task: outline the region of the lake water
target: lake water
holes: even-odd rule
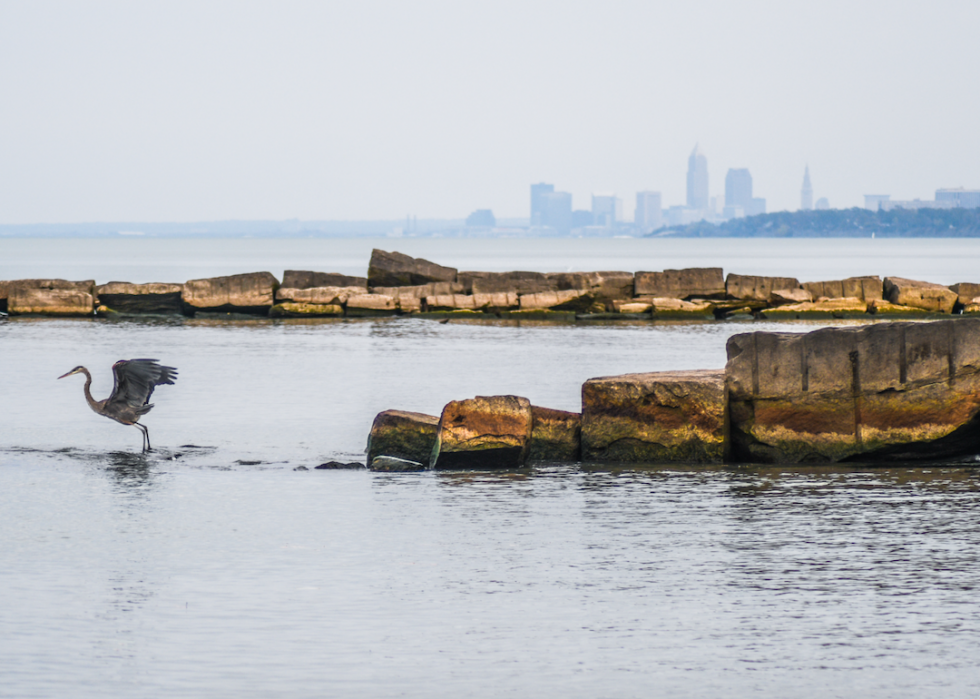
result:
[[[980,637],[980,518],[980,471],[967,467],[891,468],[600,468],[584,464],[538,465],[516,473],[379,474],[314,470],[322,460],[361,460],[371,420],[380,409],[399,408],[437,414],[447,401],[482,394],[516,393],[548,407],[579,410],[581,382],[590,377],[640,371],[722,367],[729,335],[757,329],[810,330],[823,324],[750,322],[561,324],[455,321],[447,325],[416,319],[221,322],[204,320],[99,321],[15,319],[0,327],[0,697],[303,697],[692,696],[975,696],[980,689],[973,652]],[[395,249],[466,269],[657,269],[713,263],[735,272],[792,274],[808,280],[874,272],[947,282],[971,281],[979,247],[971,241],[651,241],[460,240],[164,241],[36,241],[0,239],[0,279],[40,276],[161,281],[257,270],[312,269],[364,274],[371,247]],[[97,416],[83,402],[81,377],[54,380],[79,363],[92,369],[97,399],[110,392],[112,361],[147,355],[179,368],[179,381],[154,393],[155,410],[145,418],[156,451],[142,456],[139,432]]]

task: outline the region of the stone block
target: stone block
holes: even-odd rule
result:
[[[285,270],[281,286],[286,288],[303,289],[322,287],[358,287],[362,293],[367,290],[367,279],[362,277],[350,276],[337,273],[330,273],[314,271]]]
[[[269,316],[273,318],[302,318],[331,317],[342,316],[344,312],[343,306],[336,304],[323,304],[303,303],[285,302],[276,304],[269,310]]]
[[[726,287],[722,268],[691,268],[678,270],[665,270],[661,272],[636,272],[635,277],[634,295],[664,298],[689,299],[694,297],[703,298],[724,298],[726,294]]]
[[[0,281],[0,311],[5,312],[8,310],[7,304],[9,293],[9,289],[10,281]]]
[[[395,410],[386,410],[376,416],[369,435],[367,450],[367,464],[372,465],[376,458],[384,456],[397,458],[428,465],[436,441],[439,421],[437,417],[414,412]]]
[[[396,299],[391,296],[379,294],[357,294],[349,297],[346,304],[346,308],[347,314],[354,317],[359,316],[390,315],[396,313],[398,309],[398,305]]]
[[[814,301],[810,292],[802,288],[794,288],[792,289],[781,289],[773,290],[769,299],[769,303],[774,306],[808,303]]]
[[[93,280],[81,281],[71,281],[56,279],[27,279],[10,281],[8,285],[7,309],[11,315],[34,314],[58,316],[93,316],[95,305],[95,284]]]
[[[740,275],[730,273],[726,280],[726,292],[728,297],[735,299],[763,301],[768,302],[774,290],[801,288],[798,280],[794,278],[756,276]]]
[[[482,294],[514,292],[520,295],[554,291],[558,289],[557,282],[541,272],[517,271],[496,273],[489,272],[477,274],[473,273],[463,273],[466,275],[461,281],[465,288],[470,289],[471,294]]]
[[[182,299],[185,305],[193,311],[230,312],[258,314],[267,314],[274,302],[279,283],[270,272],[257,272],[220,277],[192,280],[185,283],[182,289]]]
[[[725,374],[721,371],[707,370],[647,373],[590,379],[582,387],[582,453],[584,461],[650,463],[722,463],[726,456]]]
[[[755,332],[729,338],[726,373],[731,431],[732,456],[735,460],[772,463],[828,462],[888,459],[940,459],[980,453],[980,319],[958,319],[926,323],[884,323],[858,327],[826,328],[805,334]]]
[[[868,312],[868,303],[858,298],[835,298],[816,301],[782,305],[764,310],[765,318],[774,320],[791,318],[796,319],[847,318],[864,318]]]
[[[932,312],[945,313],[951,313],[955,304],[958,300],[958,293],[943,285],[895,277],[885,277],[883,284],[884,298],[891,303],[904,306],[908,306]]]
[[[476,310],[475,299],[473,295],[457,294],[448,294],[446,295],[429,296],[425,298],[425,311]]]
[[[882,280],[877,276],[864,276],[838,280],[811,282],[802,283],[803,288],[810,292],[814,300],[825,298],[829,299],[844,298],[856,298],[866,301],[880,300],[883,296]]]
[[[952,285],[948,288],[958,294],[958,302],[964,306],[980,303],[980,284],[963,282]]]
[[[428,296],[432,296],[456,294],[464,294],[463,285],[457,282],[434,282],[429,284],[395,287],[372,287],[371,292],[374,293],[392,296],[397,298],[408,297],[412,297],[418,299],[422,299]]]
[[[455,268],[445,267],[421,258],[417,259],[398,252],[390,252],[374,249],[370,259],[368,273],[368,286],[373,287],[384,287],[421,285],[433,282],[456,282],[457,271]]]
[[[587,312],[591,310],[604,310],[604,307],[597,309],[595,307],[596,303],[593,295],[585,290],[564,290],[562,291],[546,292],[534,294],[526,294],[519,297],[520,310],[524,311],[535,310],[547,310],[581,312]]]
[[[301,304],[336,305],[343,305],[353,296],[366,294],[366,289],[358,286],[288,287],[282,286],[275,293],[277,303],[291,302]]]
[[[140,314],[176,314],[182,311],[182,284],[156,283],[135,284],[124,282],[111,282],[96,288],[97,303],[113,312]]]
[[[929,312],[920,308],[916,308],[894,304],[883,300],[873,300],[868,305],[868,313],[887,318],[904,318],[927,317]]]
[[[556,282],[558,291],[569,290],[579,290],[589,292],[599,304],[603,304],[607,310],[613,310],[615,301],[627,301],[633,298],[634,284],[634,273],[619,271],[604,271],[602,272],[581,272],[548,274],[548,278]]]
[[[439,423],[438,436],[429,466],[438,469],[494,468],[507,469],[521,468],[525,463],[529,452],[533,421],[530,401],[525,398],[514,396],[477,397],[472,399],[451,402],[444,408]]]
[[[529,446],[528,461],[549,461],[576,462],[580,460],[581,448],[581,415],[576,413],[532,406],[532,428]]]

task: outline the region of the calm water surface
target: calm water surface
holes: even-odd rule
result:
[[[818,324],[693,323],[561,325],[410,320],[285,322],[18,320],[0,324],[0,695],[4,697],[303,697],[690,696],[873,697],[976,696],[980,687],[974,659],[980,628],[976,590],[980,576],[980,471],[960,466],[921,468],[597,468],[581,464],[542,464],[518,473],[378,474],[313,470],[320,461],[361,459],[371,418],[386,407],[437,413],[446,401],[479,394],[518,393],[543,406],[577,410],[585,378],[628,372],[724,366],[724,343],[732,333],[759,329],[810,330]],[[181,369],[177,385],[158,388],[147,420],[156,451],[142,457],[139,432],[98,417],[83,402],[80,377],[54,379],[81,362],[94,371],[96,398],[109,393],[113,360],[137,356],[154,356]],[[504,268],[534,268],[519,256]],[[269,268],[254,256],[243,270]],[[4,270],[27,268],[6,258]]]

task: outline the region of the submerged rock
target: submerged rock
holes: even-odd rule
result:
[[[433,282],[456,282],[457,269],[442,266],[424,259],[418,259],[396,252],[389,252],[373,249],[368,270],[368,286],[373,287],[387,287],[421,285]]]
[[[665,270],[661,272],[636,272],[635,277],[635,295],[662,298],[688,299],[693,297],[704,298],[724,298],[726,294],[726,287],[722,268],[691,268],[678,270]]]
[[[426,464],[410,460],[402,459],[395,457],[381,455],[375,458],[370,463],[369,470],[376,472],[414,472],[427,470]]]
[[[275,293],[280,284],[269,271],[243,274],[187,281],[183,286],[182,295],[183,303],[194,312],[200,311],[267,315],[275,300]]]
[[[359,470],[365,468],[365,464],[357,462],[349,462],[329,461],[315,466],[315,470]]]
[[[135,284],[124,282],[111,282],[96,288],[97,302],[112,312],[139,314],[177,314],[182,312],[182,284],[157,283]]]
[[[826,328],[805,334],[755,332],[733,336],[728,342],[727,383],[733,457],[737,460],[770,463],[827,462],[888,458],[905,459],[939,459],[980,453],[980,318],[921,323],[885,323],[860,327]]]
[[[274,305],[269,312],[270,318],[300,318],[333,317],[342,316],[344,312],[344,308],[337,304],[321,304],[284,302]]]
[[[705,370],[649,373],[597,378],[586,381],[582,390],[582,458],[587,461],[650,463],[723,463],[726,457],[725,376],[723,371]]]
[[[378,414],[374,420],[368,440],[367,461],[370,465],[378,456],[388,456],[428,464],[436,441],[439,421],[437,417],[414,412],[395,410],[387,410]]]
[[[435,469],[457,469],[480,468],[515,469],[524,466],[528,456],[533,423],[530,400],[515,396],[479,396],[472,399],[451,402],[444,408],[439,423],[438,435],[430,464]]]
[[[95,300],[95,284],[93,280],[81,281],[70,281],[58,279],[27,279],[10,281],[7,287],[7,309],[11,315],[36,314],[59,316],[90,316],[94,314]]]
[[[884,298],[891,303],[898,305],[913,307],[932,312],[951,313],[958,299],[958,294],[950,288],[937,284],[895,277],[886,277],[883,282]]]

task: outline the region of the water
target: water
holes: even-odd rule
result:
[[[320,461],[361,459],[372,416],[386,407],[437,413],[446,401],[479,394],[518,393],[541,405],[577,411],[585,378],[629,372],[724,366],[724,342],[732,333],[758,329],[810,330],[816,323],[438,323],[415,319],[221,322],[187,321],[16,320],[0,326],[0,696],[308,697],[671,696],[975,696],[980,688],[973,656],[980,632],[975,590],[980,574],[980,471],[962,467],[904,468],[602,468],[577,464],[539,465],[517,473],[376,474],[313,470]],[[113,360],[151,355],[180,368],[179,381],[158,389],[147,422],[156,451],[142,457],[139,432],[97,416],[83,403],[80,377],[54,380],[80,362],[94,371],[96,398],[109,393]],[[150,245],[103,259],[103,270],[169,264],[147,240]],[[905,260],[913,277],[962,264],[951,256],[939,262],[898,245],[888,264]],[[270,257],[247,247],[236,251],[244,271],[269,267]],[[803,245],[791,259],[824,278],[834,276]],[[8,273],[29,268],[26,255],[1,258],[0,278],[36,275]],[[51,254],[55,269],[80,267],[77,247]],[[489,244],[455,242],[461,259],[476,261]],[[173,261],[164,279],[186,279],[187,261]],[[515,256],[503,268],[535,268],[534,259]],[[570,251],[568,261],[582,269],[601,266]],[[50,276],[113,278],[96,272]],[[283,268],[317,268],[304,258]]]

